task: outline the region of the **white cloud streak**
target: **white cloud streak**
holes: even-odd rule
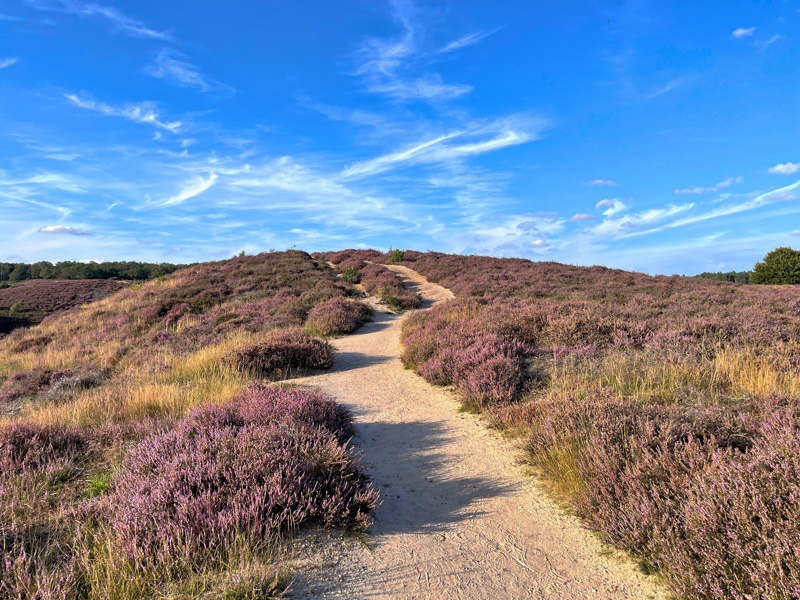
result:
[[[678,189],[675,190],[675,194],[679,195],[700,194],[705,194],[717,192],[720,189],[724,189],[736,184],[740,184],[744,181],[743,177],[739,176],[737,177],[731,177],[718,183],[714,186],[704,187],[698,187]]]
[[[361,77],[368,91],[386,96],[399,101],[411,101],[418,100],[429,102],[452,100],[470,92],[473,88],[469,85],[445,83],[437,72],[416,75],[424,54],[417,41],[417,24],[412,20],[413,7],[410,2],[395,1],[393,5],[393,17],[402,27],[404,31],[399,38],[389,39],[368,38],[362,45],[358,53],[360,63],[355,74]]]
[[[586,182],[585,185],[599,187],[607,186],[609,187],[618,186],[617,182],[612,180],[596,179],[591,181]]]
[[[153,64],[145,67],[145,73],[155,78],[164,79],[182,87],[196,88],[204,92],[218,90],[235,91],[231,87],[209,79],[204,76],[195,65],[191,63],[183,53],[171,48],[164,48],[158,54]]]
[[[17,63],[19,58],[15,57],[11,57],[4,59],[0,59],[0,70],[7,68]]]
[[[474,156],[525,143],[539,138],[541,134],[549,125],[546,119],[531,117],[512,117],[485,124],[475,124],[464,130],[459,130],[428,140],[416,143],[404,149],[350,165],[342,171],[341,176],[345,178],[355,178],[373,175],[404,165],[443,163],[460,160],[470,156]],[[459,138],[464,142],[457,144],[447,143]]]
[[[447,44],[438,51],[441,53],[447,53],[466,47],[476,44],[500,30],[502,28],[497,28],[490,31],[474,32],[464,36]]]
[[[218,176],[215,172],[210,172],[207,178],[197,177],[190,182],[177,194],[164,201],[160,206],[174,206],[179,205],[190,199],[200,195],[211,188],[218,181]]]
[[[95,235],[93,231],[87,228],[74,228],[70,226],[56,225],[51,225],[40,228],[37,232],[41,233],[63,235],[84,236],[90,236]]]
[[[176,134],[184,127],[183,121],[163,121],[154,107],[152,103],[147,103],[130,104],[116,107],[105,103],[97,102],[90,98],[82,98],[75,94],[67,94],[63,96],[76,106],[88,110],[94,111],[109,116],[114,116],[124,118],[139,123],[152,125],[159,129],[166,130]]]
[[[118,31],[132,37],[147,38],[166,40],[171,40],[172,36],[168,32],[152,29],[140,21],[126,15],[115,8],[97,4],[81,2],[76,0],[56,0],[52,2],[43,2],[39,0],[27,0],[27,4],[39,10],[50,12],[69,14],[85,18],[98,18],[106,20]]]

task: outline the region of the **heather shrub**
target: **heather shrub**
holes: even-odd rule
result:
[[[692,408],[675,405],[642,404],[619,399],[559,397],[527,406],[524,415],[531,427],[526,446],[530,461],[548,477],[566,497],[576,503],[580,515],[612,543],[633,552],[650,569],[658,570],[682,598],[795,597],[800,589],[800,555],[794,542],[800,533],[800,464],[798,460],[800,421],[796,410],[768,402],[757,406]]]
[[[247,425],[263,423],[270,421],[277,423],[301,422],[314,428],[322,427],[335,436],[340,443],[346,443],[354,434],[351,412],[346,408],[318,391],[298,388],[277,388],[269,386],[251,384],[246,391],[233,401],[221,406],[210,405],[199,407],[184,419],[184,423],[198,427],[217,427],[232,426],[241,428]]]
[[[340,298],[335,298],[315,306],[310,312],[306,324],[306,329],[313,334],[317,335],[328,336],[345,333],[351,333],[360,327],[367,321],[372,320],[373,312],[369,306],[360,301]]]
[[[327,369],[333,365],[333,350],[329,344],[298,328],[288,328],[271,332],[264,342],[247,346],[234,352],[225,359],[228,364],[239,371],[258,377],[277,379],[286,378],[300,371],[310,369]]]
[[[13,422],[0,427],[0,478],[15,474],[44,471],[56,465],[59,469],[65,465],[75,466],[84,459],[89,447],[86,435],[79,430],[58,426],[39,426]]]
[[[437,385],[455,385],[469,405],[483,407],[498,403],[506,403],[518,399],[523,389],[526,378],[526,360],[532,349],[529,345],[492,331],[490,327],[480,327],[470,330],[451,317],[452,313],[447,307],[436,307],[426,312],[411,315],[404,324],[402,333],[404,346],[402,358],[405,364],[414,368],[428,381]],[[453,311],[462,315],[475,310],[475,306],[461,303],[454,306]]]
[[[0,403],[5,403],[27,397],[35,396],[41,391],[47,388],[51,383],[52,370],[47,369],[35,368],[29,371],[22,371],[12,373],[0,388]]]
[[[214,561],[215,553],[245,538],[252,547],[265,549],[278,533],[311,520],[326,525],[362,529],[369,524],[368,512],[374,508],[378,494],[368,486],[351,451],[341,444],[330,430],[316,423],[323,402],[317,394],[304,399],[304,392],[258,388],[251,395],[227,407],[199,409],[172,431],[147,439],[129,453],[107,504],[111,525],[126,556],[139,563],[158,566],[182,564],[184,569]],[[317,408],[303,406],[308,401]]]

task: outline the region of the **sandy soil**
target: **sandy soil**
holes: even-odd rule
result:
[[[352,409],[357,418],[354,444],[363,454],[365,468],[382,495],[368,539],[369,547],[331,532],[316,532],[298,539],[293,550],[297,577],[290,598],[641,598],[664,597],[654,582],[637,571],[628,560],[603,548],[596,538],[551,501],[533,478],[527,476],[517,463],[514,448],[474,416],[457,413],[457,402],[450,392],[431,386],[401,365],[399,336],[402,316],[378,310],[374,321],[353,335],[336,340],[337,355],[333,370],[297,382],[318,387]],[[392,266],[409,287],[421,293],[427,306],[452,298],[450,291],[428,282],[408,268]]]

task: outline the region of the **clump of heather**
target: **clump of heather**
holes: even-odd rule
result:
[[[490,327],[479,327],[472,329],[449,317],[449,312],[433,310],[414,314],[405,321],[403,328],[404,349],[403,358],[404,363],[416,369],[425,379],[437,385],[454,385],[460,392],[468,405],[484,407],[497,403],[506,403],[518,399],[525,382],[527,357],[533,351],[530,345],[495,331]],[[469,305],[464,305],[461,310],[470,310]]]
[[[352,415],[348,409],[320,392],[314,390],[297,388],[277,388],[270,386],[251,384],[244,393],[235,400],[222,406],[210,405],[199,407],[184,419],[184,423],[197,427],[228,426],[243,427],[247,425],[271,421],[276,423],[301,422],[314,428],[324,428],[335,436],[340,443],[345,443],[353,437]]]
[[[35,396],[41,391],[47,389],[51,381],[52,370],[39,368],[35,368],[28,371],[20,371],[12,373],[0,388],[0,403],[7,403],[27,397]]]
[[[565,495],[577,505],[579,514],[611,542],[634,553],[650,568],[658,570],[682,598],[712,598],[795,597],[800,589],[800,554],[795,543],[800,533],[800,414],[794,404],[773,400],[762,405],[702,407],[651,404],[643,406],[633,401],[598,397],[585,399],[571,397],[531,404],[526,411],[532,429],[527,444],[531,462],[559,484]]]
[[[373,310],[364,303],[356,300],[340,298],[333,298],[314,307],[310,312],[306,321],[306,329],[313,334],[327,336],[353,332],[373,317]]]
[[[305,370],[330,368],[333,364],[333,350],[329,343],[313,336],[299,328],[289,328],[272,331],[264,342],[247,346],[233,352],[225,361],[234,368],[252,376],[274,379],[283,379]]]
[[[260,387],[227,406],[197,409],[172,431],[149,438],[129,453],[107,504],[111,525],[126,556],[140,564],[159,565],[182,563],[188,568],[213,561],[216,552],[245,540],[254,548],[265,548],[281,531],[315,520],[325,525],[362,529],[369,524],[368,514],[374,507],[378,497],[358,469],[358,461],[340,439],[348,434],[348,416],[316,393]]]

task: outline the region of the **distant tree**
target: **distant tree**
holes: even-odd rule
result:
[[[700,278],[740,283],[746,284],[751,283],[752,271],[743,271],[741,272],[733,271],[727,272],[705,272],[695,276]]]
[[[763,261],[756,263],[751,281],[757,284],[800,284],[800,251],[787,247],[780,247],[770,252],[765,256]]]
[[[9,281],[22,281],[30,278],[30,268],[28,264],[18,263],[11,272],[9,276]]]

